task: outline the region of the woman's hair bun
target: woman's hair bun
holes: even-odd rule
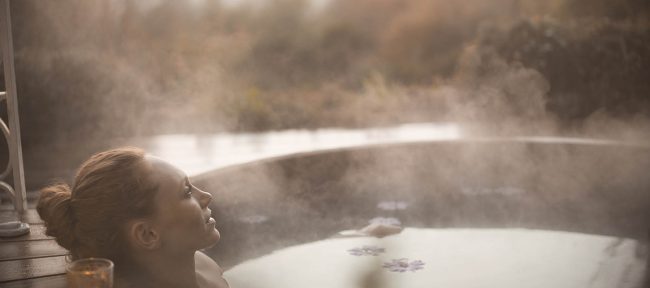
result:
[[[74,233],[74,217],[71,208],[71,188],[66,184],[61,183],[48,186],[44,188],[40,191],[40,197],[37,206],[37,211],[42,220],[45,222],[46,230],[46,235],[54,237],[59,245],[69,250],[73,247],[75,238]]]

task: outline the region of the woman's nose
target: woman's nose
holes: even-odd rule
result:
[[[212,199],[212,195],[210,193],[197,189],[198,195],[198,200],[202,208],[207,208]]]

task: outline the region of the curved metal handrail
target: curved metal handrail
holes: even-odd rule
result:
[[[1,120],[0,118],[0,130],[2,130],[3,134],[4,135],[7,142],[8,148],[10,145],[10,132],[8,127],[2,118]],[[0,181],[3,181],[10,173],[11,175],[12,169],[11,161],[9,158],[8,161],[7,165],[5,169],[0,175]],[[0,101],[2,100],[1,98]]]
[[[0,181],[0,189],[7,191],[10,195],[12,199],[12,201],[15,201],[15,196],[16,194],[14,189],[10,185],[3,181]]]
[[[12,186],[3,180],[12,173],[12,169],[11,160],[10,158],[5,169],[0,175],[0,188],[8,192],[10,196],[13,203],[15,203],[16,193]],[[2,118],[0,121],[0,131],[1,129],[4,135],[9,148],[10,146],[10,132],[8,127]],[[6,93],[2,92],[2,96],[0,96],[0,101],[6,99]]]
[[[0,175],[0,189],[8,191],[11,196],[15,209],[19,212],[24,212],[27,208],[23,169],[18,110],[15,76],[14,62],[13,43],[11,28],[11,12],[9,0],[0,0],[0,45],[2,57],[2,64],[4,72],[4,79],[6,91],[0,93],[0,100],[6,100],[7,110],[7,124],[0,118],[0,127],[7,141],[9,153],[9,162],[5,170]],[[13,174],[13,187],[3,180],[10,174]]]

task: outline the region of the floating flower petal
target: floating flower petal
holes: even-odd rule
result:
[[[387,269],[391,272],[397,272],[402,273],[408,271],[415,272],[415,271],[423,269],[425,264],[423,261],[419,260],[409,261],[409,258],[403,258],[399,259],[393,259],[389,262],[385,262],[382,267]]]
[[[357,256],[377,256],[381,253],[385,253],[385,249],[377,246],[373,246],[365,245],[361,247],[356,247],[347,251],[352,255]]]

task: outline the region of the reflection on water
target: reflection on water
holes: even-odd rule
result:
[[[211,135],[163,135],[152,138],[145,145],[147,150],[151,153],[169,161],[182,169],[189,175],[196,175],[219,168],[261,159],[305,152],[379,144],[459,139],[460,135],[459,129],[455,124],[445,123],[440,124],[428,123],[410,124],[387,128],[363,129],[330,129],[277,131],[258,133],[247,133],[235,134],[227,133]]]
[[[648,146],[648,143],[623,143],[615,140],[570,137],[546,137],[533,136],[501,138],[472,137],[464,133],[459,125],[452,123],[415,123],[383,128],[355,129],[338,129],[294,130],[276,131],[256,133],[228,133],[201,135],[188,134],[160,135],[144,140],[142,146],[150,152],[163,158],[179,167],[191,176],[198,175],[216,169],[232,165],[273,157],[283,156],[298,153],[371,145],[415,142],[465,140],[481,142],[502,141],[552,143],[562,143],[587,145],[605,145]]]
[[[400,234],[379,239],[368,237],[330,239],[278,250],[269,255],[242,263],[227,271],[225,276],[232,286],[256,288],[269,287],[360,287],[385,288],[392,287],[505,287],[575,288],[598,287],[639,287],[643,276],[644,259],[635,257],[635,251],[640,244],[634,240],[573,233],[515,229],[423,229],[407,228]],[[369,246],[378,253],[349,253]]]

